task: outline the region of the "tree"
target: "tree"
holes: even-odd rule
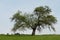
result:
[[[55,31],[55,27],[54,29],[53,24],[54,24],[58,21],[57,20],[54,16],[50,14],[52,12],[50,8],[47,6],[43,6],[45,7],[41,6],[36,8],[35,7],[34,13],[35,11],[35,15],[37,15],[37,22],[34,28],[33,27],[33,31],[32,35],[35,35],[35,31],[38,26],[38,30],[40,31],[42,27],[43,28],[48,27],[50,30],[50,28],[54,30],[52,31]]]
[[[47,6],[42,6],[35,8],[35,9],[33,14],[27,14],[25,13],[24,15],[20,14],[22,13],[18,11],[17,13],[13,15],[12,20],[16,21],[15,22],[14,26],[12,30],[15,31],[19,29],[23,29],[28,28],[32,29],[32,35],[35,35],[35,32],[36,30],[41,31],[42,27],[43,29],[46,28],[53,29],[53,31],[55,31],[55,27],[54,29],[53,24],[54,24],[58,21],[57,20],[54,16],[50,14],[52,12],[50,8]]]

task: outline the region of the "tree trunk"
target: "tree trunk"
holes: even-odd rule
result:
[[[33,28],[32,35],[35,35],[36,28]]]

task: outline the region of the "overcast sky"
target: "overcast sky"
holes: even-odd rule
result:
[[[51,31],[51,32],[47,29],[42,30],[41,34],[42,33],[49,33],[60,34],[60,25],[59,27],[60,23],[60,0],[0,0],[0,33],[11,33],[11,30],[13,26],[13,22],[11,22],[10,17],[18,10],[22,11],[23,12],[33,12],[34,8],[41,6],[45,6],[45,5],[49,6],[52,10],[52,14],[56,17],[58,21],[57,24],[56,23],[54,27],[56,28],[56,32]],[[25,31],[25,33],[30,33],[30,31]]]

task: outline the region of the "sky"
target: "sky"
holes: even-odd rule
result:
[[[47,29],[42,30],[40,33],[39,32],[35,32],[38,34],[42,34],[46,33],[45,34],[49,33],[56,34],[60,34],[60,25],[59,27],[60,23],[60,0],[0,0],[0,33],[11,33],[12,31],[11,30],[13,27],[13,22],[11,22],[10,16],[11,18],[13,14],[19,10],[23,12],[31,12],[32,13],[34,9],[35,8],[41,6],[45,6],[46,5],[50,7],[52,11],[52,15],[54,15],[57,19],[58,21],[54,26],[56,30],[56,32],[51,31],[51,32]],[[26,31],[22,32],[23,33],[31,33],[31,30]],[[19,30],[19,32],[20,32],[20,31]]]

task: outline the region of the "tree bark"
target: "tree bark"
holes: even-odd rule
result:
[[[35,35],[36,28],[33,28],[32,35],[32,36]]]

